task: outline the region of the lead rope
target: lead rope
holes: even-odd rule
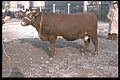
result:
[[[6,55],[9,59],[8,61],[12,59],[8,56],[8,55],[5,49],[5,47],[3,43],[3,40],[2,42],[3,50]],[[2,53],[2,55],[3,55],[3,54]]]
[[[40,30],[39,28],[40,32],[39,30],[41,36],[41,30],[42,22],[43,12],[41,12],[41,16],[40,23]]]
[[[40,26],[41,28],[42,23],[43,11],[41,14]]]

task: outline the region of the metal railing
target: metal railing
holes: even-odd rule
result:
[[[69,14],[76,13],[84,12],[84,6],[76,5],[78,6],[74,5],[62,6],[53,5],[55,6],[47,6],[43,8],[45,9],[42,9],[42,12],[48,12],[61,13]],[[109,4],[100,4],[96,5],[87,5],[87,12],[91,12],[95,13],[96,17],[97,15],[98,20],[104,21],[108,21],[107,16],[107,15],[109,11],[109,6],[110,8]]]

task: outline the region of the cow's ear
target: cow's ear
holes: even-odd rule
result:
[[[20,16],[25,16],[25,12],[24,12],[20,10],[18,13]]]

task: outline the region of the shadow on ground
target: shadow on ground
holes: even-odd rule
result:
[[[24,38],[20,39],[17,40],[20,40],[20,44],[28,43],[32,44],[35,48],[41,48],[46,52],[47,52],[50,57],[51,55],[50,56],[51,52],[49,48],[50,48],[50,45],[48,41],[42,41],[37,38]],[[63,39],[57,39],[56,42],[56,48],[70,47],[79,49],[80,53],[81,52],[83,51],[81,50],[83,47],[84,46],[80,43],[73,41],[67,41]]]

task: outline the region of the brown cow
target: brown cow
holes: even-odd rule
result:
[[[61,36],[65,39],[69,41],[72,41],[80,38],[84,38],[83,39],[85,43],[83,51],[85,53],[90,41],[90,39],[91,39],[95,47],[95,51],[94,52],[95,54],[98,53],[98,47],[97,30],[97,19],[95,15],[96,14],[90,13],[86,13],[88,12],[83,13],[73,14],[64,14],[50,13],[34,12],[30,12],[30,11],[25,13],[23,12],[25,17],[23,19],[21,23],[24,26],[31,25],[35,27],[38,32],[40,39],[44,41],[49,41],[50,43],[50,44],[52,51],[52,57],[54,56],[55,50],[55,42],[57,38],[57,36]]]

